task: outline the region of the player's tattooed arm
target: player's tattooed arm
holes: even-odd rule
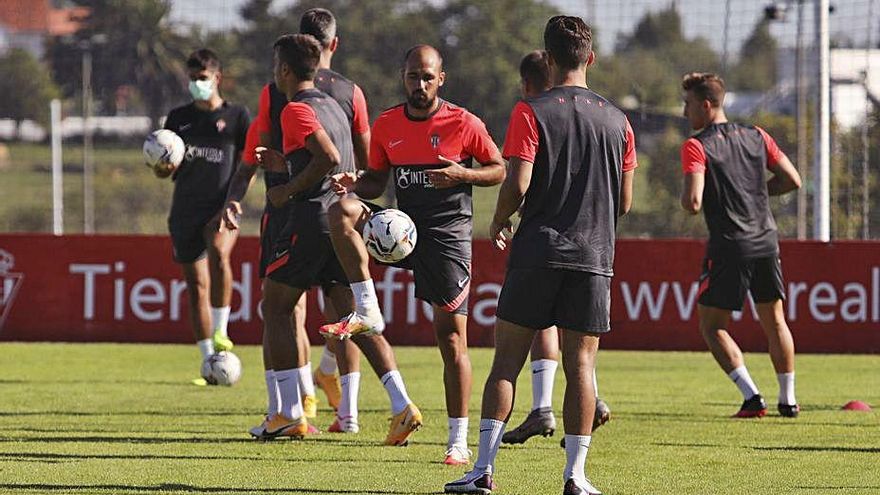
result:
[[[509,159],[508,172],[500,188],[495,211],[490,227],[490,238],[497,249],[504,250],[508,242],[508,237],[513,230],[510,218],[519,208],[530,184],[533,167],[533,163],[514,156]]]
[[[496,155],[486,163],[482,163],[480,168],[474,169],[463,167],[458,163],[438,154],[438,158],[446,167],[425,171],[434,187],[440,189],[452,187],[464,183],[480,186],[492,186],[501,183],[505,177],[505,170],[500,153]]]
[[[305,148],[311,153],[312,158],[303,170],[292,180],[285,184],[273,187],[267,191],[268,198],[274,206],[281,207],[296,195],[311,188],[332,170],[340,165],[341,158],[339,152],[327,133],[322,129],[318,129],[305,139]]]

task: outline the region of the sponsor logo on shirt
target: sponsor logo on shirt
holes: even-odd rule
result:
[[[434,188],[426,171],[420,168],[400,167],[395,167],[395,178],[398,189],[407,189],[411,186],[418,186],[424,188]]]
[[[202,159],[210,163],[218,164],[223,163],[225,154],[223,149],[211,147],[188,146],[185,157],[186,161],[192,161],[196,159]]]

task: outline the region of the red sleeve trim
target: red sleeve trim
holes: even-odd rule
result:
[[[283,139],[283,153],[287,154],[305,147],[305,141],[312,134],[322,128],[313,109],[308,104],[297,102],[291,102],[286,105],[281,114],[281,120]]]
[[[484,122],[476,116],[468,112],[465,112],[464,130],[463,135],[464,140],[463,145],[463,151],[472,156],[480,163],[487,163],[499,154],[497,146],[489,134]]]
[[[353,134],[364,134],[370,130],[369,123],[369,119],[367,103],[363,92],[359,86],[354,85],[353,98],[353,115],[352,128]]]
[[[684,174],[705,173],[707,160],[704,148],[701,142],[695,138],[690,138],[683,143],[681,150],[681,161]]]
[[[370,141],[370,148],[368,162],[368,168],[374,170],[382,172],[386,171],[390,169],[390,162],[382,143],[384,142],[382,130],[383,124],[388,117],[383,114],[377,119],[372,128],[372,133]]]
[[[767,166],[768,168],[780,162],[784,154],[779,148],[775,140],[765,131],[761,128],[756,126],[756,128],[761,135],[764,142],[767,158]]]
[[[534,163],[537,152],[539,139],[537,122],[533,110],[527,103],[520,101],[515,106],[511,113],[510,121],[508,127],[503,148],[503,157],[506,159],[517,157],[525,161]]]
[[[626,125],[625,130],[626,141],[625,148],[625,152],[622,165],[622,171],[625,173],[633,170],[638,167],[637,156],[635,146],[635,139],[634,132],[629,121],[625,118]]]

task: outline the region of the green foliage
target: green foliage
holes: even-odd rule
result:
[[[776,69],[778,44],[770,32],[769,27],[770,21],[762,18],[756,25],[749,37],[745,40],[741,48],[739,61],[726,82],[729,89],[737,91],[768,91],[776,85]]]
[[[12,49],[6,54],[0,57],[0,102],[0,118],[10,118],[18,122],[27,119],[34,120],[44,125],[49,123],[49,102],[54,98],[58,97],[59,91],[40,62],[32,57],[27,51],[20,49]]]
[[[442,466],[447,430],[440,355],[435,348],[394,348],[411,399],[422,408],[425,424],[405,449],[380,446],[388,427],[388,395],[362,362],[359,434],[322,434],[299,441],[255,442],[245,432],[263,419],[266,400],[259,347],[236,346],[245,370],[241,382],[232,388],[189,386],[198,373],[198,353],[193,345],[32,344],[3,343],[0,364],[4,403],[0,421],[0,482],[7,493],[63,493],[112,495],[219,493],[278,495],[334,493],[365,494],[427,494],[440,492],[444,483],[460,477],[465,469]],[[685,495],[740,495],[746,482],[751,492],[784,495],[821,492],[876,495],[880,474],[876,468],[878,414],[840,411],[841,404],[853,399],[880,404],[876,375],[880,358],[869,355],[803,355],[798,357],[798,397],[804,410],[796,420],[781,418],[773,411],[761,420],[730,420],[741,400],[736,388],[720,371],[708,353],[599,351],[599,392],[612,408],[612,420],[594,434],[586,468],[591,480],[605,493],[637,495],[673,492]],[[524,445],[501,447],[495,468],[499,495],[560,494],[565,453],[559,446],[564,379],[561,369],[556,374],[553,403],[559,425],[553,438],[533,438]],[[480,398],[493,353],[490,349],[470,349],[475,382],[470,400],[470,446],[476,447]],[[775,402],[776,377],[766,354],[747,354],[753,378]],[[530,400],[529,369],[519,375],[517,401],[511,422],[516,425],[527,413]],[[315,424],[323,429],[332,421],[333,411],[322,401]],[[321,349],[312,348],[315,363]]]

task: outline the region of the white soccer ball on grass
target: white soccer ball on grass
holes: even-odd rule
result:
[[[221,351],[208,356],[203,362],[201,368],[201,375],[210,385],[220,385],[229,386],[233,385],[239,381],[242,371],[242,366],[238,357],[230,351]]]

